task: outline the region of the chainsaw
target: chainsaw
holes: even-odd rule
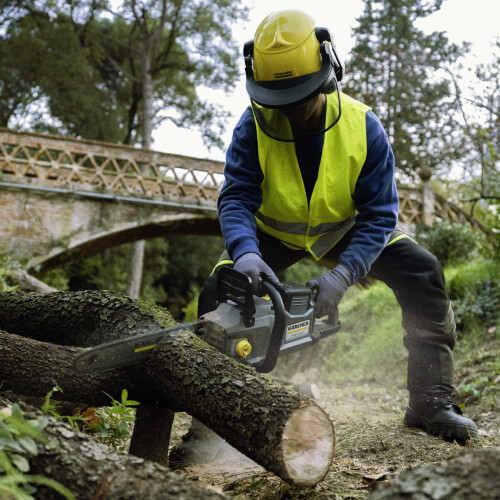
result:
[[[314,317],[316,294],[310,288],[292,283],[273,282],[262,275],[262,289],[267,295],[263,297],[253,295],[251,281],[249,277],[229,267],[222,267],[217,276],[217,298],[218,308],[200,317],[198,322],[177,325],[170,328],[159,328],[147,333],[101,344],[80,353],[75,357],[74,366],[79,371],[112,369],[145,361],[162,338],[180,330],[189,330],[194,332],[222,353],[238,361],[251,366],[261,373],[268,373],[273,370],[280,354],[292,352],[315,343],[322,338],[335,333],[341,328],[337,315],[331,316],[326,320],[318,320]]]

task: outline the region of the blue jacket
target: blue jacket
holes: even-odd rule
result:
[[[390,235],[395,228],[398,216],[398,199],[394,175],[394,157],[386,134],[379,120],[371,110],[366,113],[367,156],[356,185],[354,202],[357,210],[355,232],[347,248],[342,252],[339,261],[353,272],[355,280],[367,274],[372,264],[386,245]],[[225,181],[218,199],[219,218],[222,231],[226,241],[226,247],[233,260],[248,252],[254,252],[260,255],[256,233],[256,224],[254,214],[261,205],[262,197],[261,184],[263,177],[258,158],[256,127],[252,111],[248,107],[241,117],[233,132],[232,140],[226,154]],[[296,142],[296,152],[307,195],[311,195],[317,175],[323,144],[324,135],[312,137]],[[341,126],[341,121],[336,126]]]

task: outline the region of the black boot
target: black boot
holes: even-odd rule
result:
[[[420,394],[410,394],[410,400],[404,416],[404,422],[406,426],[420,428],[433,435],[440,436],[451,442],[455,440],[461,444],[472,438],[476,438],[478,434],[478,429],[474,421],[466,417],[462,416],[462,411],[452,397],[451,393],[442,387],[435,386]]]

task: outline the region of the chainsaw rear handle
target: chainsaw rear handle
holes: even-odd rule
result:
[[[260,373],[269,373],[275,368],[280,351],[283,335],[286,325],[285,307],[282,298],[273,281],[262,275],[262,288],[269,296],[273,305],[275,314],[274,324],[266,354],[265,359],[256,367],[256,371]]]

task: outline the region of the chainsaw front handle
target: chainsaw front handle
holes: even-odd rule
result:
[[[262,373],[269,373],[275,368],[280,351],[283,336],[283,332],[286,326],[285,309],[282,298],[273,281],[262,275],[262,288],[269,296],[274,308],[275,318],[273,328],[270,339],[265,358],[256,368],[257,372]]]

